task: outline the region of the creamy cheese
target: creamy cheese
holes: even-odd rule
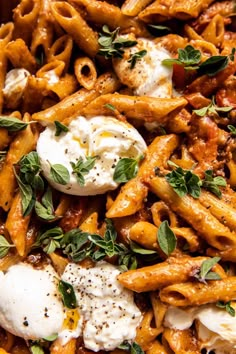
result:
[[[202,347],[209,351],[214,350],[216,354],[229,354],[227,353],[236,354],[236,317],[231,316],[228,312],[223,309],[220,309],[213,304],[211,305],[207,305],[185,309],[182,309],[170,306],[166,313],[164,325],[167,327],[183,330],[191,327],[194,320],[196,320],[197,334]],[[236,309],[236,303],[231,301],[231,306]]]
[[[4,86],[3,91],[4,98],[6,102],[7,107],[12,108],[16,108],[20,102],[21,99],[25,88],[27,84],[28,78],[30,74],[27,70],[22,68],[17,68],[19,69],[13,69],[11,70],[7,73]]]
[[[37,150],[40,160],[44,176],[55,189],[68,194],[77,195],[92,195],[101,194],[118,187],[118,184],[113,179],[114,170],[119,160],[125,157],[136,158],[142,155],[146,150],[146,144],[142,137],[134,127],[127,123],[118,120],[112,117],[99,116],[88,119],[80,116],[73,120],[68,127],[70,132],[63,133],[58,137],[55,136],[55,126],[48,126],[40,135],[37,145]],[[94,167],[88,173],[84,175],[85,184],[81,186],[78,182],[71,166],[71,162],[76,163],[80,157],[85,161],[87,156],[97,156]],[[60,164],[64,166],[68,169],[70,176],[70,180],[68,184],[64,185],[55,183],[50,176],[50,166],[54,164]]]
[[[94,351],[105,350],[110,350],[114,349],[125,340],[132,341],[136,335],[136,329],[141,320],[141,313],[134,302],[133,293],[125,288],[117,281],[117,276],[121,273],[116,267],[106,262],[97,262],[95,267],[87,269],[71,263],[66,268],[62,278],[63,280],[72,284],[75,291],[80,313],[84,320],[83,335],[85,347]]]
[[[134,94],[140,96],[145,96],[166,98],[170,98],[172,95],[172,68],[162,64],[163,59],[170,59],[171,57],[170,53],[159,45],[150,40],[142,38],[139,38],[136,45],[126,49],[122,59],[118,58],[113,58],[113,66],[115,71],[121,82],[133,90]],[[136,62],[135,66],[131,70],[131,65],[128,61],[131,55],[142,50],[146,50],[147,54]]]

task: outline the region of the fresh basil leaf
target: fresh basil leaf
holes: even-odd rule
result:
[[[227,184],[225,179],[222,177],[221,176],[213,177],[213,172],[212,170],[209,170],[205,171],[205,178],[202,182],[202,187],[208,190],[214,194],[219,198],[223,197],[222,196],[222,193],[220,189],[219,190],[219,186],[226,187]]]
[[[53,212],[48,208],[47,208],[40,203],[41,202],[36,201],[35,204],[35,211],[37,215],[37,216],[46,221],[50,221],[55,219],[57,217],[51,213]]]
[[[144,354],[144,352],[141,347],[140,345],[135,342],[134,341],[131,345],[131,354]]]
[[[82,187],[85,183],[85,181],[84,176],[89,173],[90,170],[94,168],[97,157],[98,156],[89,156],[91,157],[86,157],[85,161],[81,156],[79,159],[76,163],[72,162],[70,162],[71,165],[73,170],[73,174],[75,174],[78,182]]]
[[[198,69],[201,58],[201,52],[190,45],[188,45],[183,49],[178,49],[178,58],[176,59],[166,59],[162,61],[162,64],[167,65],[171,65],[176,64],[184,66],[185,69],[194,70]]]
[[[77,302],[74,290],[72,285],[62,280],[59,281],[58,289],[62,296],[62,299],[65,306],[70,309],[73,309],[77,307]]]
[[[118,183],[124,183],[128,181],[136,176],[138,172],[138,163],[137,159],[129,158],[123,158],[121,159],[120,159],[115,168],[113,176],[113,180]]]
[[[163,36],[168,34],[171,33],[171,28],[167,26],[160,25],[156,25],[148,24],[147,27],[148,31],[152,34],[157,37]]]
[[[203,279],[208,280],[220,280],[221,278],[219,274],[215,272],[208,272],[205,276],[205,278]]]
[[[62,229],[59,227],[55,227],[53,228],[48,230],[44,232],[40,232],[37,236],[36,242],[35,242],[33,246],[34,248],[41,247],[46,253],[50,253],[54,252],[56,248],[61,248],[61,244],[64,235]]]
[[[206,74],[211,77],[215,75],[221,71],[226,68],[229,62],[229,57],[227,56],[223,56],[217,55],[219,56],[213,56],[209,58],[205,61],[199,65],[199,73],[202,75]]]
[[[236,127],[235,127],[232,125],[227,125],[227,127],[232,135],[236,135]]]
[[[166,221],[166,220],[162,222],[158,229],[157,238],[158,243],[162,251],[168,256],[174,251],[176,247],[177,241],[176,237],[174,233],[169,226],[168,221]]]
[[[45,353],[42,347],[37,344],[36,344],[30,347],[30,349],[31,353],[34,354],[43,354]]]
[[[219,257],[214,257],[204,261],[201,266],[200,271],[200,277],[203,279],[205,279],[206,275],[209,273],[213,266],[219,262],[221,258]]]
[[[53,334],[53,335],[46,337],[42,338],[45,339],[43,340],[50,341],[50,342],[56,340],[58,338],[58,334]]]
[[[61,136],[59,135],[63,132],[68,132],[69,130],[67,126],[58,121],[54,121],[54,122],[56,129],[55,136]]]
[[[117,109],[111,104],[108,103],[104,105],[104,107],[110,109],[111,111],[115,111]]]
[[[235,317],[235,310],[231,305],[231,301],[227,302],[226,303],[222,301],[218,301],[216,304],[216,306],[222,309],[224,309],[233,317]]]
[[[29,215],[33,208],[35,202],[35,198],[33,194],[33,191],[30,185],[27,185],[23,183],[17,174],[16,173],[14,168],[13,170],[20,190],[21,201],[22,203],[22,212],[23,216],[25,216]]]
[[[17,118],[12,117],[8,116],[0,116],[0,127],[3,128],[7,129],[10,132],[15,132],[23,130],[27,127],[29,123],[24,122]]]
[[[130,62],[130,69],[133,69],[135,66],[137,61],[142,59],[147,53],[147,50],[141,50],[141,51],[131,54],[129,59],[128,60],[129,64]]]
[[[55,165],[51,165],[50,172],[50,178],[55,182],[59,184],[64,185],[68,184],[70,180],[70,175],[68,169],[64,166],[60,164],[53,164]]]
[[[102,28],[103,33],[100,33],[99,36],[98,42],[101,48],[99,49],[98,54],[103,56],[107,59],[109,59],[113,57],[122,58],[124,53],[124,52],[123,48],[127,47],[131,47],[137,44],[137,42],[136,41],[132,41],[126,38],[122,37],[119,36],[119,28],[115,29],[112,33],[109,29],[107,25],[104,25]]]
[[[130,247],[131,249],[134,253],[144,255],[155,254],[158,253],[154,250],[147,249],[143,248],[139,245],[133,241],[130,241]]]
[[[206,115],[209,108],[209,106],[207,106],[200,109],[197,109],[193,110],[194,113],[201,117],[204,117]]]
[[[7,254],[8,253],[10,248],[13,247],[15,247],[15,245],[9,243],[3,235],[0,235],[0,258],[4,258]]]
[[[207,106],[200,109],[194,110],[192,111],[199,116],[203,117],[204,116],[208,113],[212,113],[213,114],[218,115],[218,112],[228,112],[233,109],[233,106],[223,107],[219,107],[215,104],[215,100],[214,95],[211,102],[211,103]]]
[[[51,213],[52,213],[54,209],[53,206],[52,195],[52,191],[50,187],[48,187],[46,192],[45,193],[42,198],[42,203],[46,209],[47,207]]]
[[[31,184],[33,188],[34,188],[36,192],[43,192],[44,188],[44,182],[41,176],[39,175],[35,175],[33,178],[32,182]]]

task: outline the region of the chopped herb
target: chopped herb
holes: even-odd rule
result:
[[[60,280],[58,285],[58,289],[62,296],[62,299],[65,306],[70,309],[73,309],[77,307],[77,302],[74,290],[72,285],[62,280]]]
[[[54,122],[56,129],[55,136],[61,136],[59,135],[63,132],[67,132],[69,131],[68,127],[63,124],[62,123],[58,121],[54,121]]]
[[[60,242],[63,238],[63,232],[61,228],[59,227],[55,227],[53,228],[48,230],[44,232],[39,233],[37,237],[37,239],[33,246],[34,248],[41,247],[45,253],[49,254],[55,251],[56,249],[61,248],[61,246]]]
[[[207,260],[203,261],[202,266],[201,264],[200,270],[193,276],[201,282],[206,283],[206,280],[220,280],[221,278],[219,274],[211,271],[212,267],[219,262],[221,258],[219,257],[214,257]]]
[[[34,344],[34,345],[30,347],[30,350],[32,354],[44,354],[44,350],[43,349],[40,345],[36,344]]]
[[[193,110],[193,112],[199,116],[203,117],[204,116],[208,113],[212,113],[213,114],[218,115],[218,112],[228,112],[233,109],[233,106],[223,107],[219,107],[215,104],[215,100],[213,96],[211,103],[207,106],[200,109]]]
[[[147,53],[147,50],[142,50],[140,51],[130,55],[130,59],[129,57],[128,61],[130,64],[130,69],[133,69],[135,66],[137,61],[144,57]]]
[[[75,174],[78,182],[82,187],[85,183],[85,181],[84,176],[89,173],[90,170],[93,169],[97,158],[97,156],[89,156],[91,157],[86,157],[86,160],[82,160],[84,159],[81,157],[79,159],[76,163],[72,162],[70,162],[71,165],[73,170],[73,174]]]
[[[209,76],[213,76],[221,71],[226,68],[230,61],[234,61],[235,48],[233,48],[231,54],[227,56],[220,56],[222,55],[213,56],[204,61],[205,62],[200,63],[201,59],[201,52],[190,45],[188,45],[183,49],[178,49],[178,59],[166,59],[162,61],[163,64],[169,66],[175,64],[181,65],[187,70],[198,70],[198,73],[201,75],[207,74]]]
[[[114,111],[117,109],[111,104],[108,103],[104,105],[104,107],[109,109],[113,111]]]
[[[123,343],[118,346],[118,350],[119,349],[123,350],[128,351],[132,354],[144,354],[144,352],[141,347],[140,345],[135,342],[131,343],[131,345],[128,341],[124,341]]]
[[[227,125],[227,127],[231,133],[232,135],[236,135],[236,127],[235,127],[232,125]]]
[[[222,309],[225,309],[227,313],[228,312],[232,317],[235,317],[235,310],[231,305],[231,301],[227,302],[226,303],[222,301],[218,301],[216,304],[216,306]]]
[[[137,44],[137,41],[132,41],[121,36],[119,36],[119,28],[117,28],[113,31],[111,32],[106,24],[102,28],[103,33],[100,33],[99,36],[98,43],[99,43],[101,47],[99,51],[98,50],[98,54],[103,56],[107,59],[114,57],[122,58],[124,53],[124,48],[127,47],[131,47]]]
[[[212,170],[208,170],[206,171],[205,172],[205,178],[202,182],[202,187],[208,190],[214,194],[219,198],[223,197],[222,196],[222,193],[220,189],[219,190],[219,186],[224,187],[226,187],[227,184],[225,179],[223,177],[219,176],[213,177],[213,172]]]
[[[137,159],[131,158],[124,158],[120,159],[115,168],[113,176],[113,180],[118,183],[124,183],[128,181],[136,176],[138,172],[138,166],[140,159],[144,158],[143,157],[143,156]]]
[[[151,34],[152,34],[157,37],[163,36],[168,34],[171,33],[171,28],[167,26],[159,25],[155,25],[149,24],[147,27],[147,28]]]
[[[64,166],[60,164],[55,164],[50,166],[50,178],[55,182],[62,185],[67,185],[65,184],[69,183],[70,177],[68,169]]]
[[[160,247],[163,252],[168,256],[174,251],[176,247],[177,241],[176,237],[174,233],[169,226],[168,221],[166,220],[162,222],[158,229],[157,236],[157,240]]]
[[[168,164],[172,166],[176,167],[176,169],[166,175],[165,177],[168,182],[179,196],[182,197],[187,194],[189,194],[194,198],[199,198],[201,191],[200,186],[201,188],[202,183],[200,179],[197,175],[193,173],[189,170],[185,170],[180,167],[172,162],[168,160]]]
[[[14,245],[9,243],[3,235],[0,235],[0,258],[2,258],[6,256],[10,249],[11,248],[16,246]]]
[[[35,202],[35,211],[38,216],[42,219],[47,221],[56,219],[55,218],[52,198],[52,192],[50,187],[49,186],[47,190],[45,193],[42,198],[42,203],[41,203],[38,201]]]

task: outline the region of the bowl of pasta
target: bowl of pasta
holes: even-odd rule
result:
[[[236,37],[233,21],[236,9],[234,1],[184,0],[119,0],[115,1],[85,0],[21,0],[7,4],[0,0],[0,295],[0,354],[87,354],[92,353],[131,354],[199,354],[203,353],[236,354],[236,192],[236,78]]]

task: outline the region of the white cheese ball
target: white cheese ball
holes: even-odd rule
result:
[[[98,116],[89,119],[79,116],[70,123],[68,132],[64,133],[57,137],[55,135],[55,126],[49,126],[40,134],[37,145],[37,150],[44,176],[55,189],[68,194],[85,196],[90,195],[102,194],[108,191],[117,188],[119,184],[113,180],[113,176],[115,168],[119,160],[124,157],[133,158],[137,158],[144,154],[147,147],[145,142],[142,137],[136,129],[128,123],[119,121],[113,117]],[[84,185],[80,185],[72,169],[71,162],[75,163],[81,158],[85,161],[88,156],[96,156],[95,165],[84,177],[85,181]],[[64,185],[56,183],[50,176],[50,167],[55,164],[60,164],[68,169],[70,176],[70,180],[68,184]]]
[[[172,58],[168,51],[152,41],[144,38],[138,38],[135,46],[126,49],[123,58],[113,58],[113,67],[120,81],[125,85],[132,89],[135,95],[142,96],[146,96],[164,98],[168,98],[172,97],[173,90],[172,79],[172,68],[162,64],[162,60]],[[148,53],[136,61],[134,68],[131,68],[131,65],[128,61],[131,55],[145,49]]]
[[[0,271],[0,326],[12,333],[25,339],[38,339],[50,336],[59,332],[62,327],[64,318],[63,307],[57,288],[58,280],[58,276],[50,264],[41,269],[34,269],[31,265],[24,263],[20,263],[10,267],[5,274]]]
[[[17,108],[21,100],[23,93],[28,81],[28,76],[29,78],[30,74],[26,69],[22,68],[17,68],[19,69],[13,69],[8,72],[6,76],[3,92],[5,103],[8,108],[12,108],[13,109]]]
[[[84,321],[83,332],[83,336],[85,347],[96,352],[100,350],[113,350],[125,340],[130,341],[134,340],[136,333],[136,328],[140,323],[142,316],[140,311],[134,302],[133,293],[125,288],[117,281],[117,277],[120,273],[117,267],[106,262],[102,261],[97,263],[94,267],[88,269],[72,263],[68,264],[61,278],[72,285],[75,291],[80,313]]]

